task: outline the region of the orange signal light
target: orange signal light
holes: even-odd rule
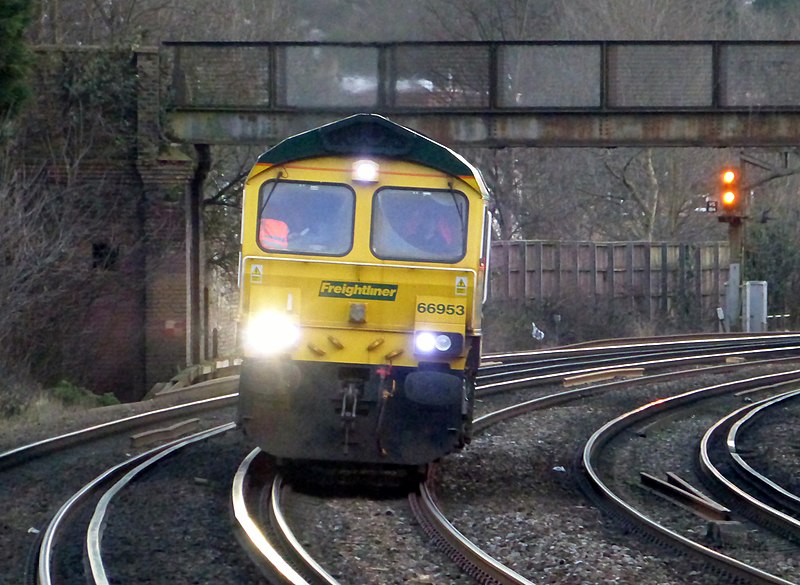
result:
[[[720,182],[718,186],[719,200],[719,221],[734,224],[739,224],[745,214],[744,206],[745,202],[741,195],[741,173],[739,168],[733,167],[723,168],[719,175]]]
[[[729,207],[735,204],[737,199],[736,193],[732,191],[725,191],[722,195],[722,200],[723,206]]]
[[[733,184],[737,180],[737,175],[735,171],[729,169],[722,172],[722,182],[727,185]]]

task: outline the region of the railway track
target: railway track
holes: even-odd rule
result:
[[[204,417],[228,409],[232,417],[236,396],[230,393],[230,380],[218,381],[216,391],[220,396],[187,402],[92,425],[15,447],[0,453],[0,475],[3,487],[4,526],[1,549],[6,553],[5,573],[10,583],[55,582],[44,574],[42,564],[52,569],[53,546],[42,543],[54,540],[60,529],[70,522],[74,508],[69,502],[75,503],[96,489],[87,485],[95,478],[98,485],[108,480],[101,478],[106,472],[109,479],[131,460],[130,453],[142,449],[134,447],[132,435],[154,433],[153,440],[163,443],[165,435],[169,435],[169,425],[188,420],[199,421],[188,417]],[[59,573],[73,573],[68,569]],[[65,582],[60,576],[56,582]],[[118,471],[110,471],[119,465]]]
[[[234,477],[231,495],[233,515],[240,540],[254,562],[271,582],[290,585],[326,584],[333,585],[339,583],[310,556],[298,541],[285,519],[281,505],[281,494],[283,486],[283,477],[273,470],[268,460],[259,449],[254,449],[242,462]],[[263,521],[264,514],[259,514],[263,501],[268,508],[269,523]],[[269,493],[268,497],[263,495],[265,488]]]
[[[466,573],[472,575],[479,581],[485,583],[530,583],[527,579],[491,557],[459,532],[444,516],[439,510],[432,495],[433,488],[423,483],[418,490],[409,495],[409,500],[422,525],[428,526],[434,538],[443,548],[447,549],[447,554],[459,564]],[[477,431],[483,431],[501,421],[524,413],[588,396],[599,391],[598,387],[590,387],[554,393],[519,403],[476,420],[475,426]],[[728,371],[735,366],[726,365],[706,369],[717,373]],[[713,361],[726,358],[728,353],[715,353],[710,354]],[[630,383],[626,381],[605,384],[603,390],[607,391],[610,387]],[[688,371],[682,374],[661,374],[666,378],[673,378],[677,375],[688,375],[693,372]],[[785,351],[782,347],[775,352],[780,355]],[[764,355],[759,349],[753,355]],[[307,582],[318,582],[313,579]]]
[[[661,343],[645,340],[641,343],[619,343],[596,347],[582,347],[513,354],[488,354],[478,374],[476,396],[485,396],[495,393],[563,381],[566,377],[582,377],[587,382],[595,381],[609,375],[635,369],[648,374],[660,370],[685,368],[698,365],[732,362],[731,367],[735,370],[735,362],[784,356],[789,357],[797,355],[800,347],[800,335],[787,334],[774,336],[733,336],[672,340]]]
[[[737,438],[740,432],[757,417],[766,417],[769,410],[781,407],[786,402],[800,398],[800,390],[794,389],[745,406],[722,418],[705,433],[700,445],[699,463],[708,483],[712,485],[717,493],[722,493],[727,500],[736,502],[739,513],[795,542],[800,544],[800,496],[786,489],[754,469],[737,450]],[[800,386],[800,380],[793,380],[791,384],[795,388]]]
[[[616,417],[597,430],[586,444],[583,451],[582,462],[590,486],[603,505],[637,530],[684,553],[696,555],[711,566],[735,579],[742,579],[746,582],[784,584],[794,582],[772,572],[778,567],[770,567],[768,560],[757,565],[725,554],[703,541],[706,534],[686,529],[683,522],[680,529],[671,527],[669,521],[654,520],[652,510],[644,511],[640,506],[641,499],[634,497],[624,485],[635,470],[628,470],[628,474],[621,477],[620,468],[603,461],[605,451],[615,444],[614,451],[621,449],[620,444],[632,441],[631,436],[645,436],[649,429],[659,428],[663,435],[663,423],[659,423],[660,418],[676,418],[675,411],[691,408],[698,403],[744,391],[768,391],[785,384],[800,384],[800,369],[726,382],[692,390],[650,402]],[[711,462],[708,445],[711,437],[729,425],[730,415],[723,417],[707,431],[699,447],[700,465],[716,482],[739,494],[744,493],[723,476]],[[745,512],[741,505],[731,510],[739,517]],[[748,503],[753,506],[758,505],[753,497]],[[681,417],[701,416],[689,413]],[[675,499],[674,493],[670,492],[671,499]],[[669,515],[660,513],[662,519]]]
[[[529,585],[531,581],[507,567],[464,536],[446,517],[436,504],[431,487],[427,483],[423,483],[416,492],[409,494],[409,503],[423,528],[440,548],[469,575],[476,581],[485,585]]]
[[[79,515],[80,509],[89,506],[92,501],[97,501],[89,522],[85,529],[86,559],[89,567],[88,582],[98,585],[109,585],[110,581],[102,553],[102,534],[112,500],[143,472],[177,451],[197,442],[205,440],[235,428],[235,423],[229,423],[165,444],[127,460],[107,470],[85,485],[68,500],[61,507],[48,525],[39,548],[37,576],[37,584],[42,585],[53,585],[58,582],[54,574],[56,552],[58,548],[67,548],[64,543],[67,528]]]
[[[270,465],[257,448],[245,458],[234,479],[232,491],[232,509],[241,540],[255,562],[272,583],[291,585],[335,585],[340,583],[314,559],[301,544],[286,520],[282,507],[283,476],[270,470]],[[528,580],[512,571],[488,555],[466,538],[449,522],[436,505],[429,482],[423,482],[408,493],[408,502],[415,516],[437,545],[469,575],[484,584],[511,585],[530,584]],[[269,496],[258,495],[265,490],[269,492]]]
[[[736,467],[737,474],[742,477],[761,494],[765,494],[776,505],[795,516],[800,514],[800,504],[796,490],[796,476],[791,466],[797,461],[796,447],[792,440],[795,423],[795,415],[799,406],[797,388],[784,393],[773,399],[757,403],[733,424],[726,439],[727,455]],[[771,441],[775,437],[784,437],[782,441]]]
[[[0,453],[0,471],[18,466],[30,460],[71,447],[86,444],[108,436],[117,435],[135,430],[153,427],[154,425],[181,420],[187,416],[235,405],[237,393],[226,393],[219,396],[154,410],[105,422],[19,446]]]
[[[544,382],[517,386],[513,380],[513,372],[506,372],[510,381],[506,388],[510,395],[493,391],[486,394],[480,409],[486,410],[493,403],[493,414],[476,418],[475,427],[479,435],[475,443],[464,454],[444,460],[443,484],[423,484],[410,495],[408,507],[420,510],[421,517],[438,518],[445,527],[448,523],[466,540],[466,544],[456,545],[456,552],[447,553],[457,559],[470,557],[475,550],[482,551],[476,558],[466,563],[463,571],[486,583],[525,583],[538,580],[538,574],[529,567],[522,570],[513,562],[498,553],[494,546],[476,539],[473,528],[464,532],[464,521],[447,494],[459,474],[463,476],[463,468],[450,465],[453,460],[460,465],[470,460],[485,461],[480,455],[480,449],[486,448],[480,441],[488,441],[488,446],[493,447],[499,434],[494,430],[499,423],[507,421],[516,424],[512,419],[535,410],[550,410],[557,405],[572,409],[576,404],[591,405],[586,401],[599,396],[613,396],[617,390],[639,383],[641,379],[617,379],[604,384],[591,384],[592,378],[609,369],[607,363],[592,364],[587,355],[571,355],[567,361],[564,355],[559,355],[560,367],[565,367],[558,376],[549,379],[549,386]],[[796,339],[789,336],[780,343],[764,346],[762,339],[756,347],[735,348],[728,345],[724,348],[707,346],[702,367],[690,361],[670,355],[667,350],[656,352],[651,348],[647,350],[645,362],[668,360],[669,365],[661,367],[654,365],[646,367],[653,374],[643,377],[650,384],[656,384],[660,380],[680,380],[682,376],[688,379],[699,372],[706,376],[726,376],[741,368],[751,367],[752,364],[723,363],[731,357],[752,359],[756,356],[782,356],[784,366],[797,356]],[[309,576],[306,569],[299,570],[295,567],[299,561],[295,560],[287,564],[296,574],[297,581],[278,581],[282,582],[337,583],[337,570],[329,570],[330,559],[312,559],[323,571],[318,576]],[[5,463],[6,470],[10,470],[59,448],[56,443],[46,442],[25,454],[25,450],[20,451]],[[580,387],[555,389],[553,382],[562,382],[566,376],[589,374]],[[643,363],[641,351],[626,361],[622,360],[614,364],[614,369],[629,367],[633,364]],[[530,364],[521,361],[522,378],[535,378],[538,374]],[[248,506],[252,509],[261,506],[261,499],[250,496]],[[275,546],[276,554],[282,558],[287,545]],[[445,494],[444,508],[433,494]],[[271,487],[270,492],[275,491],[278,503],[282,489]],[[685,353],[686,344],[677,344],[676,350]],[[94,541],[100,542],[99,531],[96,523]],[[608,355],[601,350],[598,359],[607,359]],[[565,478],[572,476],[568,468],[566,473],[557,477]],[[275,581],[274,571],[268,569],[269,578]],[[489,473],[488,464],[478,474]],[[543,359],[543,367],[555,367]],[[482,554],[489,560],[484,565],[480,558]],[[553,376],[554,372],[545,370],[544,376]],[[241,479],[240,483],[245,487],[250,480]],[[443,542],[451,537],[437,536]],[[434,510],[423,514],[421,508]],[[578,363],[564,364],[573,359]],[[0,457],[0,469],[5,465]],[[512,368],[507,364],[503,364],[507,370]],[[98,431],[107,434],[109,429]],[[503,408],[503,401],[510,403]],[[425,524],[431,520],[419,520]],[[75,441],[74,436],[66,442]],[[385,582],[366,580],[362,582]],[[41,454],[37,454],[37,449],[42,449]],[[540,390],[530,390],[538,386]],[[461,582],[454,578],[451,582]],[[680,363],[685,365],[678,370]],[[550,465],[555,469],[559,465]]]

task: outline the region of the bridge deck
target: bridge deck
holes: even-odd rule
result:
[[[379,112],[448,144],[489,146],[736,145],[763,146],[796,145],[800,128],[800,42],[724,42],[698,41],[694,42],[518,42],[400,43],[168,43],[161,46],[162,84],[169,98],[167,120],[171,138],[179,142],[270,144],[286,136],[355,112]]]

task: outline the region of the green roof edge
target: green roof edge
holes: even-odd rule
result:
[[[260,155],[257,162],[275,165],[308,158],[337,155],[378,156],[408,160],[433,168],[454,176],[473,176],[480,181],[479,173],[474,167],[449,148],[387,118],[376,114],[360,113],[287,138]]]

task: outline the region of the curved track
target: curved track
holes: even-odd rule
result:
[[[713,396],[748,389],[770,387],[776,384],[793,383],[800,380],[800,370],[796,370],[732,382],[728,382],[687,392],[650,403],[615,418],[596,431],[585,446],[582,457],[582,464],[589,482],[604,504],[647,533],[684,551],[700,555],[708,562],[736,578],[755,583],[788,584],[788,581],[723,554],[675,532],[648,517],[633,507],[604,481],[597,467],[597,461],[602,450],[613,438],[631,427],[670,410]]]

